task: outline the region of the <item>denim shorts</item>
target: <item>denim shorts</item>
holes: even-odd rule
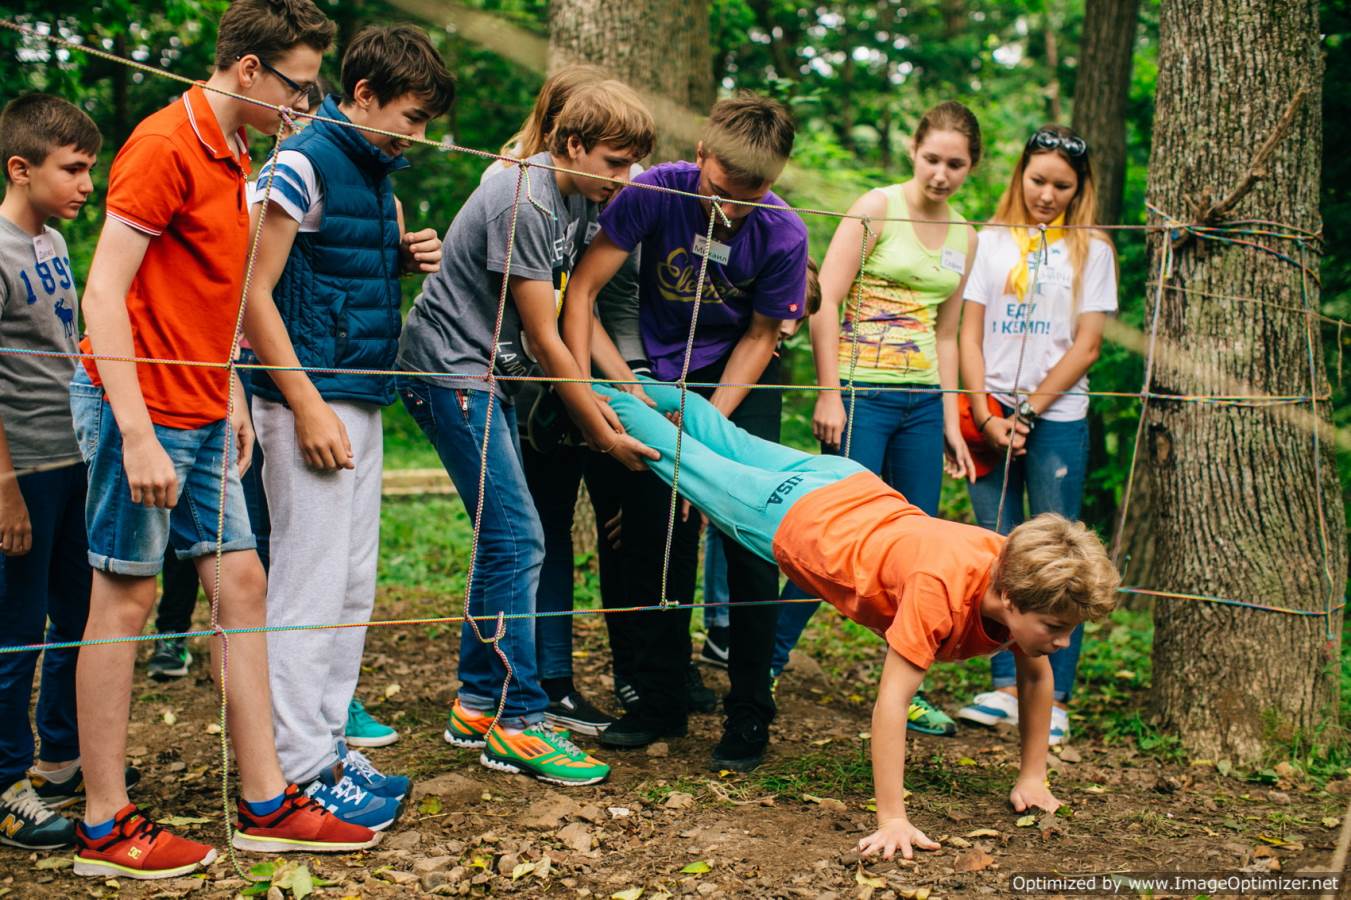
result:
[[[221,490],[222,459],[229,422],[221,420],[196,429],[178,429],[154,425],[157,439],[174,464],[178,479],[178,499],[172,509],[150,507],[132,502],[123,459],[122,436],[102,388],[92,384],[83,366],[77,366],[71,385],[71,407],[77,441],[90,473],[85,515],[89,541],[88,559],[91,567],[99,571],[134,576],[154,576],[161,570],[166,547],[171,545],[181,560],[208,555],[216,552]],[[236,448],[231,437],[225,483],[225,515],[221,543],[223,552],[250,550],[256,546],[236,465]]]

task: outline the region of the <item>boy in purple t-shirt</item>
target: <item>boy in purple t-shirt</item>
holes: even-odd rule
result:
[[[808,248],[806,227],[794,212],[743,204],[786,205],[769,191],[790,155],[796,130],[787,111],[779,102],[744,94],[715,104],[696,152],[696,161],[657,165],[633,181],[698,194],[700,198],[641,188],[623,189],[602,212],[599,232],[573,275],[564,314],[565,340],[584,367],[590,360],[607,377],[630,382],[635,376],[600,328],[592,339],[594,297],[637,245],[641,244],[639,325],[654,377],[673,382],[681,376],[710,215],[715,221],[687,381],[725,383],[713,391],[700,390],[720,412],[757,437],[778,441],[782,398],[776,390],[752,391],[746,385],[780,381],[775,349],[781,322],[802,317]],[[731,617],[729,679],[724,736],[713,752],[712,769],[750,770],[762,761],[775,708],[770,689],[769,664],[778,608],[739,604],[777,597],[777,568],[728,542]],[[616,686],[631,685],[625,715],[602,734],[601,743],[613,747],[641,747],[665,737],[685,735],[689,701],[689,609],[640,614],[647,621],[632,630],[643,641],[635,672],[616,672]],[[649,473],[632,473],[622,520],[628,605],[654,604],[660,595],[670,489]],[[666,597],[683,604],[693,600],[698,554],[699,517],[684,515],[677,525],[671,553]],[[712,198],[719,198],[723,216],[712,211]]]

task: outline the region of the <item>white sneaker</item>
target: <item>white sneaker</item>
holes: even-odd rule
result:
[[[1053,706],[1051,713],[1051,721],[1049,739],[1049,745],[1054,746],[1069,740],[1069,724],[1067,710]]]
[[[978,694],[972,702],[957,712],[957,718],[964,721],[990,727],[998,725],[1016,726],[1019,722],[1017,697],[998,690]]]

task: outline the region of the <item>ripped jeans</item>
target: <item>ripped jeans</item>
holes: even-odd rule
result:
[[[1000,527],[995,528],[1003,481],[1003,459],[994,470],[970,485],[970,497],[978,525],[1007,534],[1028,517],[1047,512],[1058,513],[1072,520],[1080,516],[1088,454],[1088,426],[1087,418],[1065,422],[1038,420],[1028,438],[1026,456],[1013,459],[1008,476],[1009,480]],[[1068,702],[1073,689],[1083,630],[1081,625],[1072,633],[1070,646],[1049,656],[1054,675],[1054,696],[1057,701]],[[1015,685],[1015,664],[1011,653],[1003,651],[991,658],[992,684],[997,688]]]

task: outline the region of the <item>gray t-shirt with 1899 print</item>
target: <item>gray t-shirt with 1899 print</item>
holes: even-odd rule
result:
[[[445,237],[440,269],[428,277],[402,331],[398,368],[418,372],[449,374],[432,376],[420,375],[438,386],[482,390],[492,347],[517,183],[516,177],[488,177],[472,194],[453,221]],[[579,193],[565,198],[558,189],[553,171],[531,168],[520,192],[509,274],[527,279],[551,282],[560,297],[566,280],[584,248],[589,204]],[[503,326],[503,342],[520,339],[511,333],[521,330],[510,295]],[[508,367],[512,361],[499,358],[499,373],[517,374]],[[547,151],[530,158],[530,162],[550,164]]]
[[[8,219],[0,215],[0,348],[69,353],[78,353],[78,306],[75,279],[64,238],[49,226],[36,238]],[[72,358],[0,352],[0,413],[15,469],[22,473],[23,469],[78,462],[81,456],[74,436],[68,388],[77,362]]]

